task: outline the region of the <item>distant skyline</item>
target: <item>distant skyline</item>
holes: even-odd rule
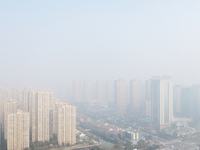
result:
[[[61,85],[76,80],[114,80],[123,79],[125,80],[138,79],[143,81],[151,78],[151,76],[167,75],[171,76],[173,84],[200,84],[200,73],[199,69],[200,59],[200,27],[200,1],[196,0],[192,1],[180,0],[175,1],[171,0],[167,1],[146,1],[148,0],[136,1],[102,0],[66,1],[62,0],[56,1],[12,1],[0,1],[0,73],[1,71],[0,85],[16,85],[29,86],[52,85],[56,84]]]

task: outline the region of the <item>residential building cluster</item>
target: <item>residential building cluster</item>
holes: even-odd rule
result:
[[[146,80],[144,84],[141,80],[129,80],[131,81],[121,80],[105,81],[99,80],[95,82],[89,81],[79,81],[77,80],[73,82],[73,102],[86,102],[93,106],[102,106],[107,107],[105,102],[109,102],[113,103],[114,108],[116,116],[122,117],[126,115],[141,116],[145,116],[150,118],[151,124],[153,127],[162,129],[171,126],[171,124],[177,120],[176,118],[189,118],[196,119],[200,118],[200,109],[199,111],[200,103],[200,86],[198,85],[187,86],[177,85],[173,85],[172,81],[170,76],[152,76],[151,80]]]
[[[92,85],[91,81],[85,81],[83,85],[81,81],[74,81],[73,85],[74,89],[74,102],[81,102],[102,101],[113,102],[114,106],[115,114],[120,117],[122,117],[128,114],[134,115],[136,116],[141,115],[151,117],[152,124],[157,128],[164,128],[170,126],[172,122],[173,118],[173,85],[171,82],[171,77],[167,76],[156,76],[149,80],[145,81],[145,85],[142,84],[142,81],[138,80],[130,80],[129,82],[125,80],[106,81],[106,82],[101,81],[97,81],[94,87],[97,87],[92,89]],[[88,99],[86,95],[92,95],[92,93],[96,93],[96,99]],[[108,98],[112,96],[112,99]]]
[[[200,117],[200,85],[185,86],[181,85],[175,85],[174,88],[174,106],[173,108],[174,112],[174,116],[177,117],[191,118],[195,119],[199,119]]]
[[[118,127],[114,125],[103,122],[99,120],[95,121],[94,121],[87,117],[83,115],[79,114],[77,114],[77,120],[81,122],[86,122],[93,126],[95,126],[99,128],[100,129],[102,129],[109,133],[111,133],[117,135],[120,133],[121,128]]]
[[[80,81],[81,80],[77,80],[73,81],[73,98],[74,102],[85,102],[98,101],[102,101],[113,102],[114,100],[114,82],[112,81],[105,81],[107,82],[100,80],[96,81],[96,83],[95,83],[90,80]]]
[[[138,130],[134,129],[134,131],[131,127],[124,129],[123,129],[115,125],[107,123],[104,122],[99,120],[95,121],[90,118],[85,116],[81,114],[77,114],[77,120],[81,122],[85,122],[88,123],[93,126],[98,127],[99,130],[101,130],[101,129],[108,133],[115,134],[113,135],[119,136],[119,134],[121,139],[126,139],[131,141],[132,142],[136,143],[139,139],[143,138],[143,137],[142,133]],[[81,134],[80,135],[78,131],[77,134],[77,136],[78,134],[80,138],[85,138],[85,136]]]
[[[0,136],[2,144],[7,142],[7,150],[22,150],[29,147],[31,142],[41,141],[42,142],[48,141],[52,138],[54,134],[57,136],[58,143],[59,145],[74,144],[76,143],[76,107],[63,102],[53,96],[53,92],[41,91],[33,90],[29,89],[15,88],[10,88],[0,87],[0,131],[2,136]]]

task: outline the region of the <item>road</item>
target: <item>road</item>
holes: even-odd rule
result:
[[[169,142],[166,142],[162,145],[164,145],[163,148],[164,149],[168,150],[169,149],[173,149],[188,150],[194,150],[199,149],[197,145],[196,144],[196,143],[187,142],[183,142],[179,140],[173,140]]]
[[[97,144],[91,145],[82,146],[84,145],[77,145],[63,148],[54,148],[51,150],[75,150],[82,149],[89,148],[97,146],[101,146],[101,143]]]
[[[167,140],[163,138],[159,137],[156,135],[152,135],[152,134],[148,132],[143,131],[141,132],[149,134],[153,136],[154,140],[156,140],[159,144],[160,146],[162,143],[163,147],[162,145],[161,149],[168,150],[176,149],[185,150],[194,150],[199,149],[199,148],[195,142],[182,142],[181,140],[177,139]]]

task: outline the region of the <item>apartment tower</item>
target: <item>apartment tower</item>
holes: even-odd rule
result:
[[[69,143],[71,145],[76,143],[76,107],[74,106],[69,105],[66,103],[60,102],[60,101],[55,104],[54,115],[54,132],[57,136],[59,146],[60,145],[65,145]]]
[[[7,121],[8,117],[8,114],[15,113],[17,112],[17,101],[12,99],[8,99],[10,100],[5,100],[3,103],[3,127],[4,135],[4,139],[7,139],[7,131],[8,119]]]
[[[7,150],[24,150],[25,148],[29,148],[29,113],[27,112],[23,113],[22,110],[18,110],[17,113],[9,114],[8,115],[8,121],[7,140]]]
[[[82,95],[82,82],[78,80],[74,81],[73,82],[73,96],[74,102],[81,102],[83,98]]]
[[[142,84],[140,80],[131,80],[130,83],[130,92],[129,90],[130,94],[130,113],[132,113],[134,115],[139,115],[137,114],[141,113],[141,109],[140,105],[141,107],[142,93]]]
[[[41,91],[35,92],[37,91],[29,91],[29,96],[30,114],[30,123],[31,141],[33,142],[37,141],[41,141],[46,142],[44,141],[49,141],[49,92]]]
[[[85,81],[84,82],[84,101],[86,102],[90,102],[92,100],[93,96],[93,90],[92,85],[92,81],[88,80],[87,80]]]
[[[49,92],[49,135],[51,139],[53,136],[53,116],[54,102],[54,96],[53,92]]]
[[[153,76],[151,80],[151,119],[153,126],[154,126],[161,129],[167,127],[168,127],[171,125],[173,117],[173,85],[171,81],[171,77],[167,76]]]
[[[105,85],[104,81],[100,80],[96,81],[96,97],[97,101],[105,101]]]
[[[121,116],[121,117],[125,115],[127,110],[127,93],[128,95],[127,90],[127,82],[124,80],[123,80],[119,79],[121,80],[116,80],[114,85],[115,101],[115,112],[117,116]]]
[[[109,80],[107,81],[106,82],[106,100],[109,102],[114,102],[114,81],[110,80]]]

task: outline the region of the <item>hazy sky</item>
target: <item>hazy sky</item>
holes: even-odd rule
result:
[[[72,80],[84,80],[89,79],[93,80],[100,79],[104,80],[111,79],[150,79],[152,75],[171,75],[174,83],[193,84],[200,83],[200,0],[161,0],[95,0],[40,0],[28,1],[0,0],[0,84],[19,84],[23,83],[28,85],[53,83],[52,84],[62,83]]]

